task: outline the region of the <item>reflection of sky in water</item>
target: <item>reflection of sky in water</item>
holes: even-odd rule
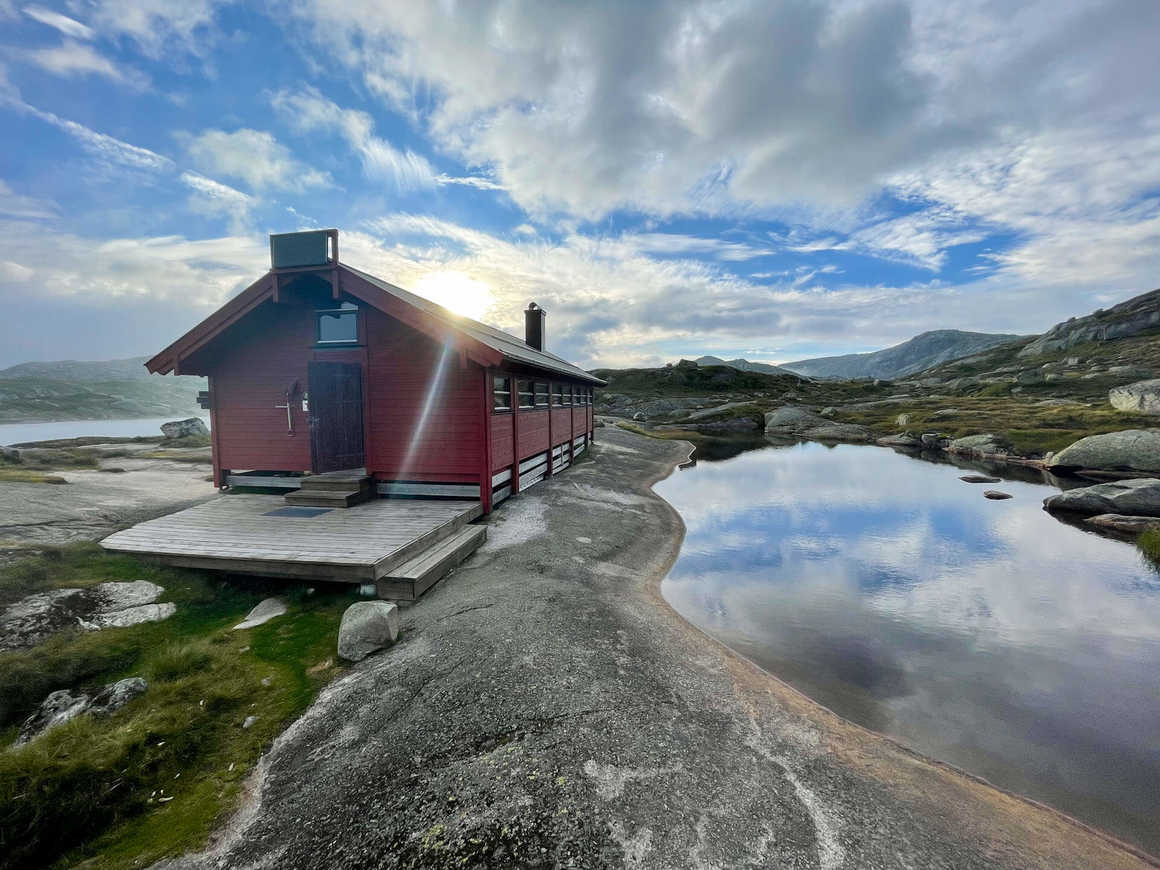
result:
[[[658,484],[656,490],[679,510],[688,528],[681,555],[663,586],[664,595],[685,616],[849,719],[902,738],[915,748],[1049,803],[1160,852],[1160,616],[1160,580],[1131,547],[1060,523],[1040,508],[1050,487],[1014,481],[991,485],[1015,496],[1006,502],[985,500],[982,485],[962,483],[963,469],[918,461],[879,447],[806,445],[752,451],[724,462],[699,464]]]

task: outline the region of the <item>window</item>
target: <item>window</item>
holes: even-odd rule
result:
[[[521,379],[517,381],[518,387],[518,397],[519,401],[518,405],[520,409],[533,408],[535,405],[535,398],[533,388],[533,381]]]
[[[591,405],[591,387],[583,387],[582,390],[582,403],[586,406]]]
[[[574,389],[572,385],[564,385],[563,402],[564,405],[570,405],[574,404]]]
[[[534,385],[535,405],[537,408],[548,407],[549,403],[549,383],[537,381]]]
[[[552,406],[562,406],[563,402],[563,386],[557,382],[552,385]]]
[[[506,411],[511,411],[512,405],[511,378],[497,375],[493,377],[493,389],[494,401],[493,410],[497,412]]]
[[[322,310],[317,311],[317,340],[319,344],[358,344],[358,307],[349,302],[344,302],[339,308]]]

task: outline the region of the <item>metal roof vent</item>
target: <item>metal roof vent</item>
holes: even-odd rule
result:
[[[273,269],[303,268],[332,265],[338,263],[338,229],[327,229],[270,235],[271,265]]]

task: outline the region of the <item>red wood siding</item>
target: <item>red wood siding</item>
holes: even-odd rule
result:
[[[569,440],[571,428],[571,408],[555,408],[551,409],[551,432],[552,446],[556,446]]]
[[[445,353],[442,346],[426,335],[377,310],[364,308],[368,345],[368,371],[365,379],[368,399],[367,469],[381,479],[477,482],[483,460],[484,440],[480,410],[480,368],[470,362],[464,367],[460,354],[452,350]]]
[[[310,438],[306,415],[301,409],[301,392],[306,390],[308,350],[314,339],[314,325],[310,310],[300,307],[278,306],[268,302],[259,306],[250,316],[230,330],[227,340],[218,343],[213,366],[215,434],[219,449],[218,464],[221,468],[236,470],[251,469],[301,471],[310,470]],[[285,391],[296,380],[301,388],[292,410],[296,435],[287,435],[286,410],[273,407],[285,403]]]
[[[513,413],[505,413],[491,414],[490,421],[492,436],[492,468],[493,472],[513,464],[514,448],[513,423]],[[521,429],[523,422],[521,418]]]
[[[574,438],[584,434],[587,430],[586,415],[587,417],[586,408],[582,406],[577,406],[573,408],[572,419],[572,433]]]
[[[549,409],[539,410],[520,410],[519,415],[519,443],[518,458],[522,460],[548,449],[549,445],[548,429]]]

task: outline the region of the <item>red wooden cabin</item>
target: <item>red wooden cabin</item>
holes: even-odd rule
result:
[[[572,457],[587,448],[593,436],[593,390],[605,382],[543,350],[545,312],[533,303],[526,312],[526,340],[453,313],[436,304],[339,262],[337,230],[271,235],[272,269],[145,364],[150,372],[207,376],[216,485],[283,485],[294,489],[296,475],[365,468],[380,495],[479,498],[485,510],[570,464]]]

